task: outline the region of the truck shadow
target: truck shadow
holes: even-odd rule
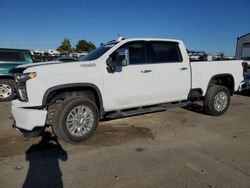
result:
[[[187,106],[188,107],[183,107],[183,109],[185,109],[189,111],[201,114],[206,115],[205,111],[203,106],[199,104],[194,103]]]
[[[50,132],[44,132],[41,141],[37,144],[32,145],[26,152],[26,160],[29,161],[29,168],[26,179],[23,185],[24,188],[33,187],[39,188],[40,187],[52,187],[59,188],[63,187],[62,174],[59,165],[59,159],[65,162],[68,158],[67,152],[63,149],[57,140],[56,137],[52,137]]]
[[[250,90],[245,90],[241,92],[236,92],[235,94],[237,95],[250,97]]]
[[[111,126],[107,123],[104,125],[100,125],[96,131],[96,133],[91,138],[87,140],[82,143],[78,143],[81,145],[88,146],[96,146],[94,147],[102,146],[106,146],[119,145],[128,142],[132,140],[141,139],[147,139],[154,140],[155,136],[151,129],[144,127],[139,127],[131,125],[125,124],[116,124],[116,126]]]

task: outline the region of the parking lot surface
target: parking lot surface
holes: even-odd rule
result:
[[[248,92],[245,95],[236,95],[232,98],[231,105],[227,113],[219,117],[212,117],[203,114],[198,107],[186,109],[175,109],[162,112],[103,122],[99,126],[94,136],[86,142],[75,145],[71,145],[55,139],[48,129],[44,136],[30,139],[25,138],[16,130],[10,126],[10,103],[0,103],[0,187],[65,187],[193,187],[220,187],[250,187],[250,96]]]

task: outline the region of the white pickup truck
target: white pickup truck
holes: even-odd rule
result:
[[[56,136],[68,142],[77,142],[82,141],[90,137],[96,130],[99,120],[119,118],[134,115],[164,110],[174,107],[181,107],[185,106],[191,102],[199,100],[204,102],[205,113],[216,116],[223,114],[228,109],[230,102],[230,98],[239,87],[243,79],[243,69],[241,61],[195,62],[190,62],[186,49],[182,41],[178,40],[145,38],[141,39],[126,39],[120,38],[116,40],[106,43],[90,53],[78,62],[69,62],[65,63],[61,62],[39,63],[31,65],[22,65],[12,70],[16,81],[16,88],[18,99],[12,101],[12,108],[13,126],[19,129],[25,136],[34,136],[40,134],[43,129],[47,126],[51,126]]]

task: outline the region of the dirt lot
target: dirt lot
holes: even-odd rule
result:
[[[41,137],[29,139],[24,139],[19,132],[11,128],[9,119],[10,113],[10,103],[0,103],[0,187],[63,187],[180,187],[219,187],[250,187],[250,95],[246,96],[234,95],[232,103],[227,113],[220,117],[212,117],[190,109],[176,109],[168,111],[105,122],[101,123],[94,137],[84,143],[76,145],[67,144],[63,142],[56,143],[47,135],[41,142]]]

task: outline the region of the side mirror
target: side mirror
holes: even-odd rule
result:
[[[108,58],[106,62],[107,66],[107,71],[110,73],[114,73],[116,71],[116,67],[120,67],[121,68],[123,66],[127,66],[129,63],[129,50],[125,48],[120,48],[122,49],[119,49],[112,55]]]
[[[116,66],[127,66],[129,63],[129,50],[126,48],[120,48],[122,49],[118,49],[116,52]]]

